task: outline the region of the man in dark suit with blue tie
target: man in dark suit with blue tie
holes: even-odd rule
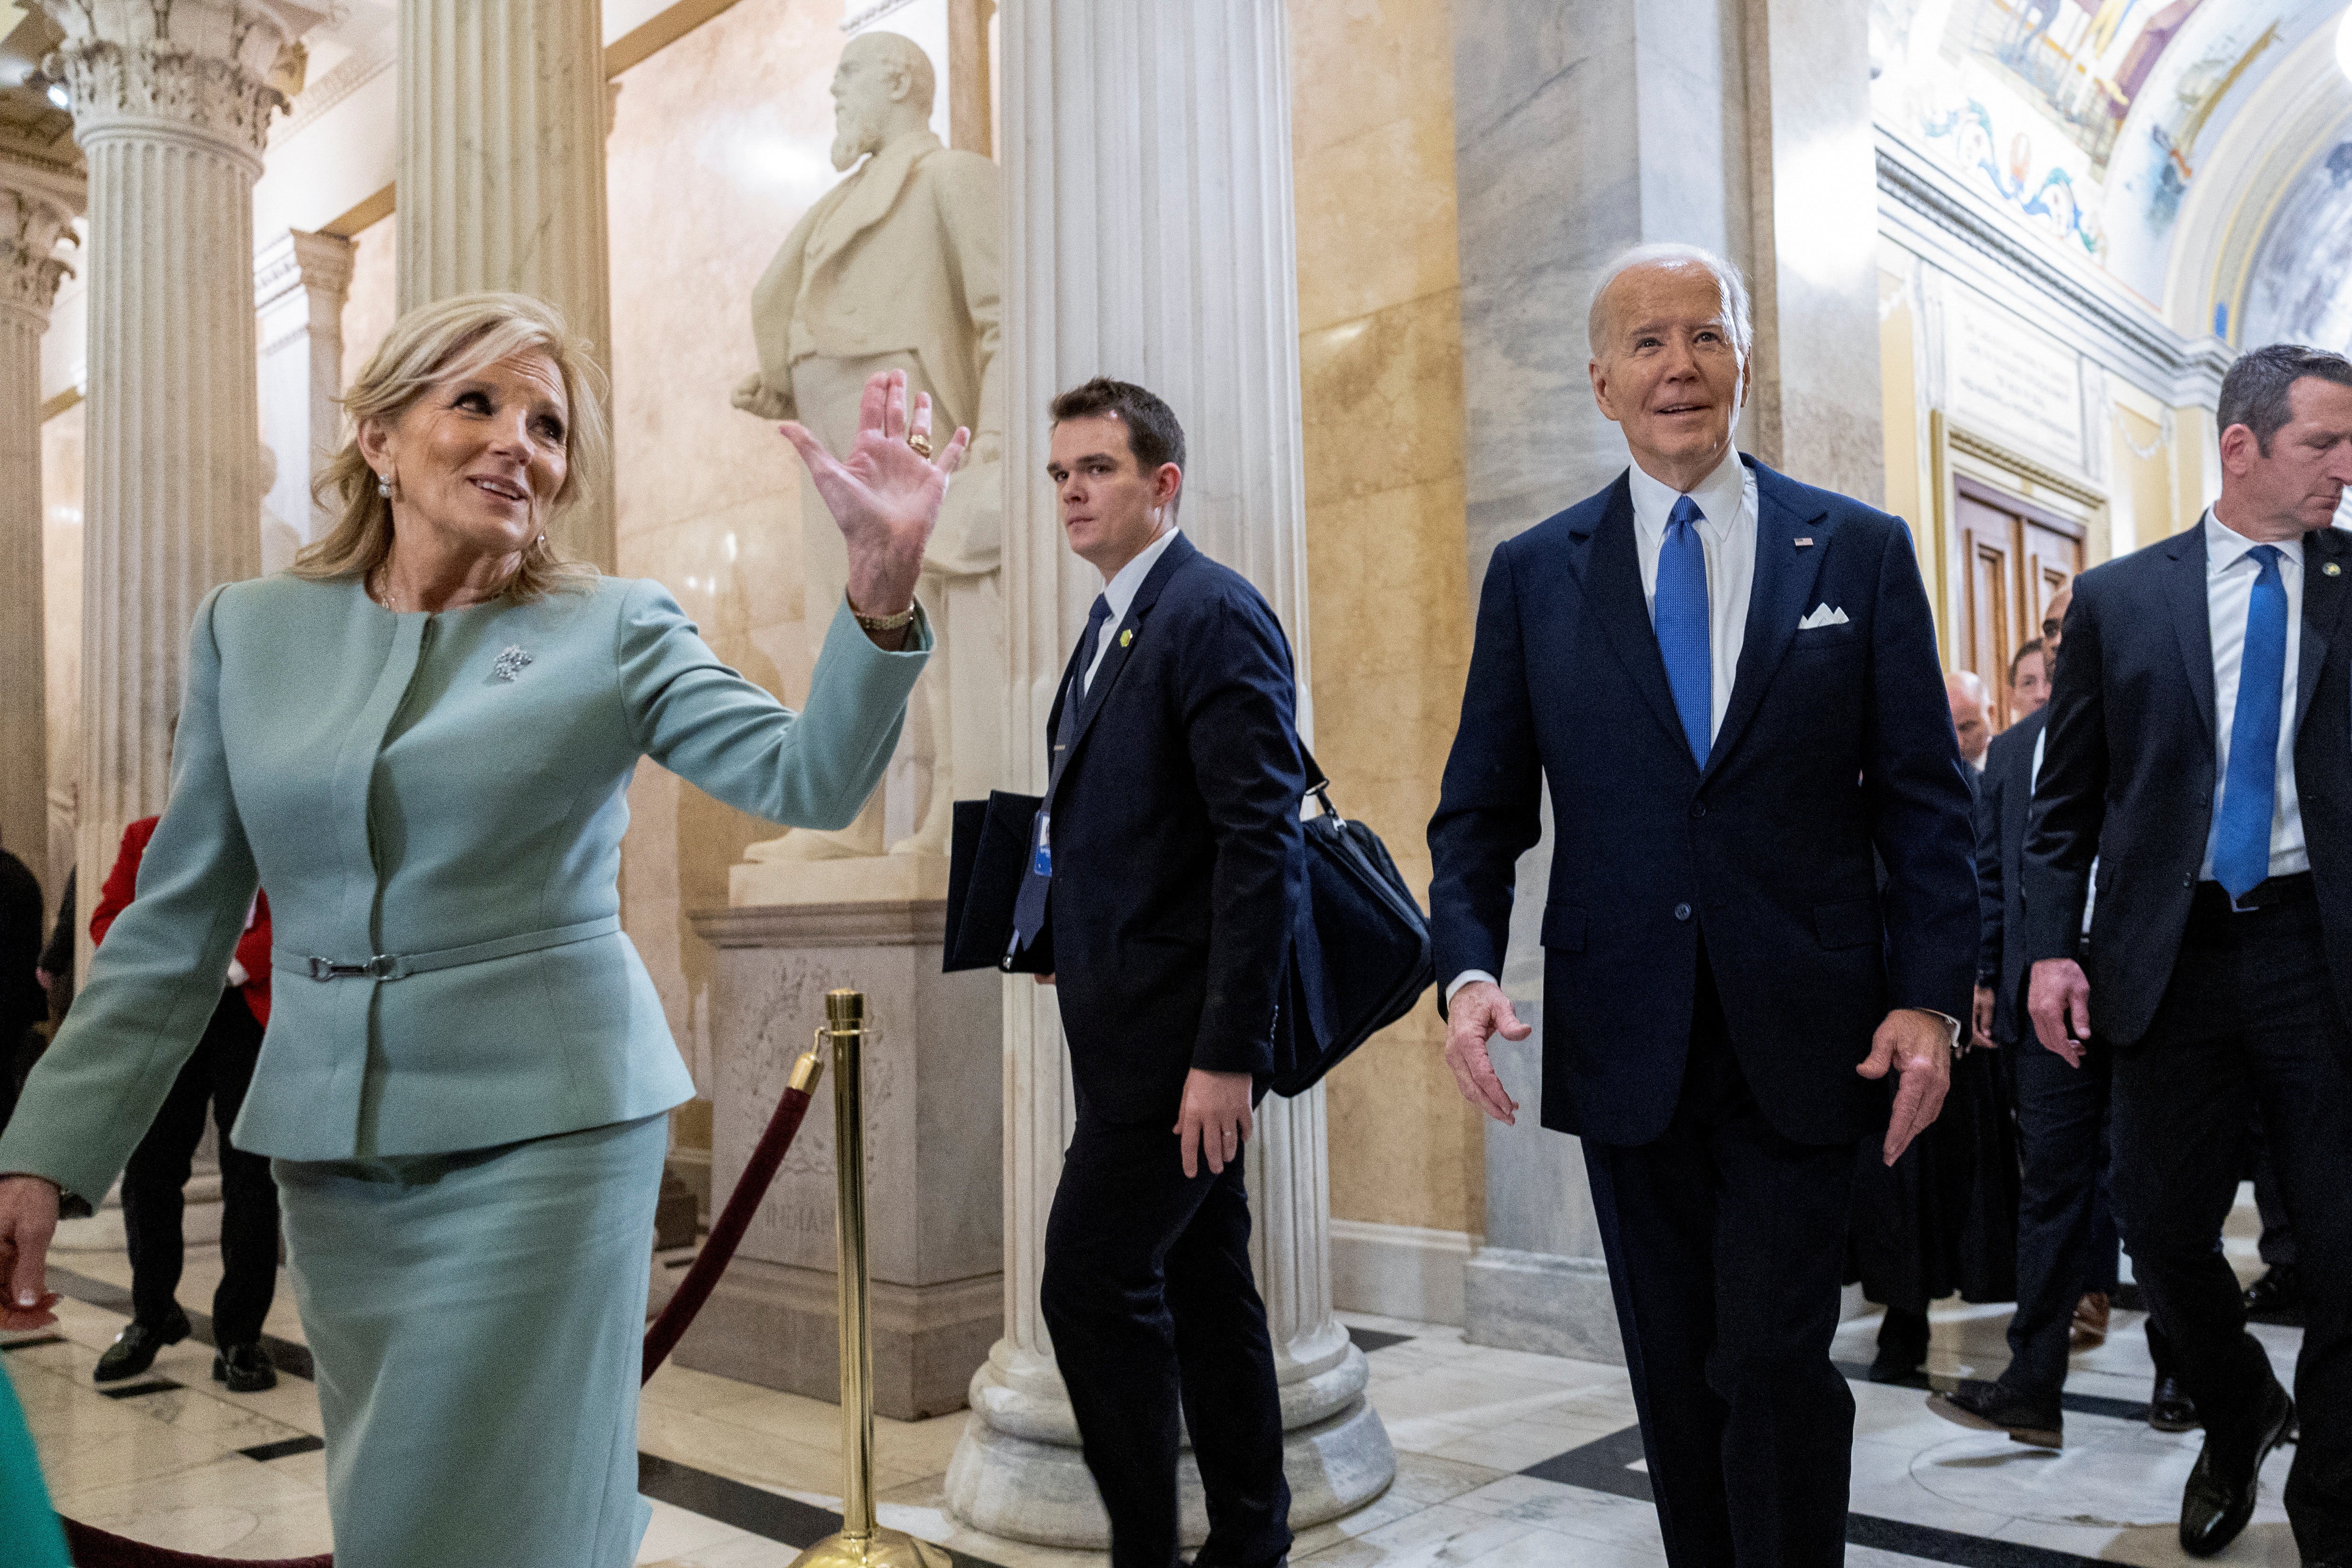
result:
[[[2179,1539],[2196,1556],[2220,1552],[2252,1517],[2261,1462],[2302,1421],[2284,1500],[2305,1564],[2352,1564],[2352,538],[2330,526],[2352,473],[2352,363],[2334,353],[2274,344],[2243,355],[2224,377],[2217,411],[2222,490],[2196,527],[2078,577],[2064,626],[2022,866],[2030,1018],[2042,1046],[2079,1066],[2084,1039],[2112,1055],[2112,1184],[2132,1259],[2208,1433],[2183,1494]],[[2246,1131],[2257,1107],[2295,1232],[2307,1313],[2293,1400],[2245,1326],[2244,1301],[2218,1241],[2236,1191]],[[2075,949],[2087,900],[2093,912],[2086,969]]]
[[[1276,1370],[1264,1306],[1253,1281],[1242,1155],[1257,1095],[1287,1061],[1276,1014],[1307,889],[1300,809],[1307,782],[1295,724],[1295,679],[1288,643],[1268,604],[1247,580],[1201,552],[1174,527],[1184,459],[1183,432],[1169,405],[1141,386],[1098,378],[1055,399],[1049,468],[1072,549],[1105,578],[1048,718],[1055,748],[1014,917],[1016,949],[1048,931],[1078,1109],[1047,1229],[1041,1302],[1091,1470],[1111,1520],[1113,1568],[1170,1568],[1177,1562],[1179,1436],[1188,1429],[1205,1489],[1212,1532],[1194,1561],[1204,1568],[1255,1568],[1283,1560],[1291,1540]]]
[[[1581,1138],[1668,1560],[1676,1568],[1830,1565],[1843,1561],[1853,1401],[1832,1361],[1858,1142],[1873,1138],[1890,1164],[1940,1109],[1972,980],[1978,931],[1969,801],[1921,578],[1902,521],[1846,498],[1796,483],[1736,452],[1731,426],[1748,389],[1750,333],[1745,288],[1729,264],[1694,247],[1662,245],[1620,257],[1593,299],[1591,377],[1601,411],[1622,426],[1634,463],[1606,489],[1497,547],[1486,574],[1459,731],[1432,826],[1432,929],[1448,1005],[1447,1060],[1465,1098],[1507,1123],[1517,1109],[1490,1066],[1488,1037],[1528,1036],[1500,985],[1517,858],[1539,838],[1539,791],[1549,784],[1556,831],[1546,909],[1542,1124]]]

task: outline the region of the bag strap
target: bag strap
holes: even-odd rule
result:
[[[1299,738],[1297,744],[1308,780],[1306,794],[1318,801],[1323,812],[1336,822],[1344,821],[1332,804],[1328,792],[1331,780],[1317,762],[1304,740]]]

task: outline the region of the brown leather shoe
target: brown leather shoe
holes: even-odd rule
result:
[[[2079,1300],[2074,1311],[2069,1346],[2071,1352],[2079,1352],[2097,1348],[2105,1343],[2108,1336],[2111,1309],[2109,1297],[2105,1292],[2087,1292]]]

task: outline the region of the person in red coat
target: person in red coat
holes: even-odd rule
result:
[[[267,1159],[235,1148],[230,1134],[255,1068],[269,1012],[270,922],[266,893],[257,892],[215,1010],[198,1047],[182,1069],[123,1173],[121,1202],[132,1275],[133,1318],[100,1358],[92,1375],[102,1384],[144,1373],[162,1348],[188,1337],[194,1326],[175,1298],[184,1265],[184,1190],[209,1107],[217,1129],[224,1208],[220,1244],[225,1272],[213,1301],[214,1379],[240,1393],[273,1387],[278,1377],[260,1334],[275,1292],[278,1229],[278,1195]],[[140,861],[160,819],[152,816],[131,823],[90,920],[92,943],[101,945],[111,924],[135,897]]]

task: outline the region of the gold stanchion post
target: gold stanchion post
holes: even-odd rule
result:
[[[865,996],[858,991],[838,988],[826,994],[827,1025],[816,1030],[819,1051],[829,1042],[834,1058],[835,1119],[837,1169],[837,1252],[841,1401],[845,1474],[843,1530],[800,1552],[793,1568],[949,1568],[951,1559],[942,1548],[877,1524],[873,1497],[874,1426],[862,1108],[862,1052],[865,1032]]]

